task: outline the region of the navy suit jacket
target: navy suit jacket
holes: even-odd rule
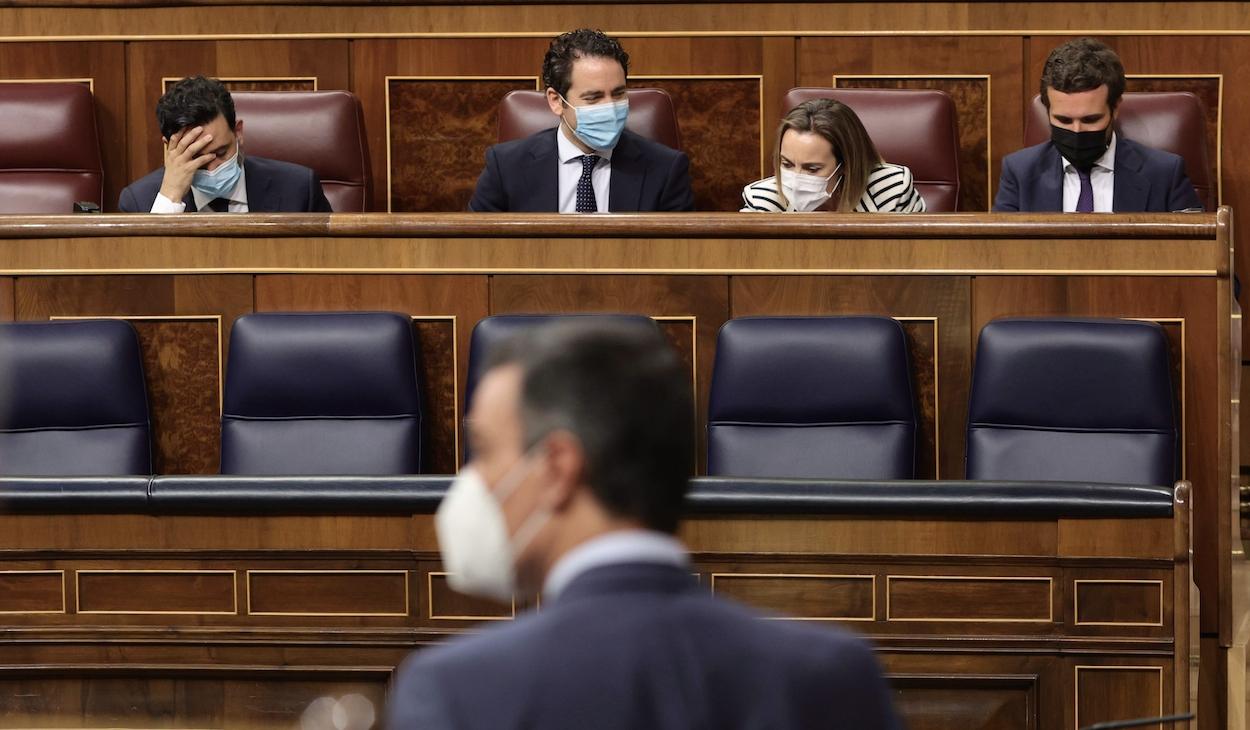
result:
[[[558,174],[557,127],[520,139],[494,145],[486,152],[486,162],[469,205],[470,210],[480,212],[558,212]],[[683,153],[625,130],[612,152],[609,191],[609,211],[616,212],[693,211],[693,197],[690,184],[688,157]]]
[[[594,568],[575,578],[557,599],[511,623],[413,654],[395,673],[387,709],[387,730],[479,729],[484,730],[587,728],[602,730],[893,729],[900,727],[881,671],[867,644],[838,629],[767,620],[732,602],[712,597],[689,572],[669,565],[630,563]]]
[[[1167,212],[1203,207],[1185,171],[1183,159],[1178,155],[1154,149],[1117,135],[1113,182],[1113,212]],[[1003,159],[1000,183],[993,207],[997,211],[1060,212],[1063,208],[1063,169],[1060,154],[1051,141],[1011,153]]]
[[[296,164],[252,156],[245,156],[243,161],[249,212],[333,212],[325,196],[318,176],[312,169]],[[149,213],[162,184],[164,169],[159,168],[128,186],[121,193],[119,204],[121,212]],[[193,194],[189,190],[182,201],[186,203],[186,212],[197,212]]]

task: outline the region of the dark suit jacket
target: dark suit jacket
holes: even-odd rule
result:
[[[558,212],[558,176],[557,127],[520,139],[494,145],[486,152],[486,162],[469,205],[469,210],[481,212]],[[689,161],[685,154],[625,130],[612,153],[609,192],[609,210],[615,212],[682,211],[694,210],[689,175]]]
[[[301,165],[246,155],[243,160],[249,212],[333,212],[323,192],[319,178],[314,171]],[[129,185],[120,194],[119,209],[123,212],[149,213],[162,183],[164,169],[160,168]],[[193,194],[189,190],[184,197],[187,212],[197,212]]]
[[[598,567],[576,577],[556,600],[512,623],[414,654],[396,671],[387,708],[388,730],[482,729],[713,730],[845,728],[849,730],[885,730],[899,727],[888,689],[869,646],[841,630],[765,620],[735,603],[710,596],[689,572],[671,566],[639,563]]]
[[[1183,159],[1177,155],[1147,147],[1117,134],[1113,188],[1113,212],[1167,212],[1203,207],[1185,172]],[[993,211],[1062,212],[1063,194],[1063,172],[1060,154],[1051,141],[1011,153],[1003,159],[1000,183],[993,207]]]

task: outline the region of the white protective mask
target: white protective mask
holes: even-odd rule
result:
[[[533,466],[527,454],[504,475],[493,493],[474,466],[467,466],[461,470],[436,511],[435,524],[443,565],[448,572],[447,581],[455,591],[505,603],[511,602],[517,587],[515,560],[546,524],[551,516],[548,510],[538,510],[523,522],[516,536],[509,536],[502,505],[518,488]]]
[[[827,177],[806,174],[787,169],[780,170],[780,185],[786,197],[791,203],[793,210],[799,212],[809,212],[818,208],[828,200],[840,185],[842,178],[838,178],[832,189],[828,189],[829,181],[840,171],[840,162],[832,173]]]

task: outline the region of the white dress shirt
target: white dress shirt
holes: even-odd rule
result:
[[[1090,172],[1090,176],[1093,193],[1093,212],[1113,212],[1114,177],[1114,165],[1116,146],[1116,135],[1113,131],[1110,144],[1102,156],[1096,160]],[[1080,192],[1080,180],[1078,170],[1066,159],[1061,156],[1061,163],[1063,167],[1063,212],[1075,212]]]
[[[244,213],[249,212],[246,189],[245,172],[241,170],[239,178],[235,186],[227,197],[229,198],[228,213]],[[182,201],[172,201],[158,191],[150,212],[157,214],[179,214],[185,212],[186,204]],[[213,212],[208,206],[216,198],[211,198],[192,186],[191,190],[198,212]]]
[[[562,120],[556,131],[559,163],[558,172],[558,212],[563,213],[575,213],[577,184],[582,174],[583,168],[581,158],[585,153],[566,136],[572,134]],[[609,198],[612,150],[597,150],[593,153],[601,158],[592,171],[591,180],[596,200],[597,212],[609,212]]]
[[[568,552],[558,560],[546,577],[542,591],[544,600],[553,600],[576,578],[589,570],[607,565],[634,563],[652,563],[672,565],[684,569],[690,569],[690,558],[683,544],[671,535],[651,530],[636,529],[611,532],[583,543]]]

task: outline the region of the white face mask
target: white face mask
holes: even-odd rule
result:
[[[841,176],[830,190],[828,186],[829,182],[840,171],[840,162],[828,177],[823,177],[801,173],[788,169],[781,169],[780,174],[780,183],[783,192],[795,211],[802,212],[809,212],[818,208],[830,198],[840,185],[842,180]]]
[[[437,509],[435,523],[440,550],[449,585],[458,592],[507,603],[513,599],[517,583],[515,560],[551,518],[548,510],[538,510],[525,520],[514,537],[509,536],[502,505],[517,489],[533,466],[527,454],[501,478],[494,494],[474,467],[467,466],[461,470]]]

